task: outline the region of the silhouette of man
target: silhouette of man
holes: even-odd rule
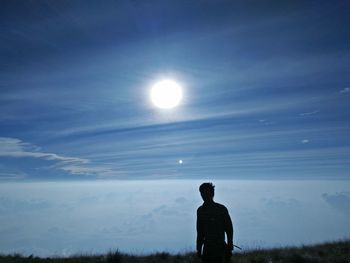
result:
[[[227,209],[225,206],[213,201],[214,195],[214,185],[211,183],[203,183],[199,188],[200,193],[204,203],[197,209],[197,256],[202,259],[202,263],[216,263],[229,262],[232,255],[233,245],[233,229],[232,222]],[[225,242],[225,232],[227,236],[227,245]]]

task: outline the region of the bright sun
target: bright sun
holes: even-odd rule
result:
[[[181,86],[174,81],[172,80],[163,80],[156,83],[152,86],[151,93],[151,99],[154,105],[160,108],[165,109],[170,109],[176,107],[180,102],[182,98],[182,90]]]

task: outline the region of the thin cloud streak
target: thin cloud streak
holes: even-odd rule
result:
[[[343,89],[338,92],[342,94],[349,93],[350,91],[350,87],[347,87]]]
[[[292,101],[291,98],[283,98],[275,103],[275,99],[271,100],[266,100],[262,103],[258,101],[249,101],[249,103],[240,107],[239,102],[235,107],[238,109],[234,111],[227,111],[218,109],[214,109],[216,113],[189,113],[185,114],[185,111],[182,115],[178,114],[170,122],[160,118],[155,121],[150,115],[148,121],[143,120],[130,122],[123,124],[123,122],[108,122],[108,124],[95,124],[91,126],[64,129],[50,133],[49,136],[56,139],[66,139],[73,138],[80,139],[86,137],[103,135],[111,133],[112,134],[154,130],[171,129],[179,128],[193,125],[195,128],[199,125],[203,126],[223,123],[227,122],[228,120],[232,121],[239,120],[244,117],[248,118],[258,115],[266,114],[266,115],[276,111],[289,111],[296,110],[311,101],[309,97],[302,98],[294,98]],[[314,102],[318,100],[323,100],[324,97],[312,98]],[[187,111],[191,112],[191,108]]]
[[[222,123],[199,125],[191,125],[179,129],[174,126],[167,126],[156,132],[152,129],[148,132],[140,131],[123,134],[106,134],[97,136],[94,141],[100,147],[97,152],[94,145],[86,144],[84,140],[75,140],[66,145],[66,151],[73,152],[79,149],[79,155],[97,162],[129,172],[131,179],[133,174],[143,175],[148,178],[151,174],[172,173],[176,172],[179,177],[197,177],[203,168],[218,169],[217,175],[228,176],[237,169],[243,168],[245,172],[238,176],[244,176],[251,169],[255,177],[267,175],[265,170],[269,170],[268,176],[278,176],[276,172],[271,172],[270,169],[279,170],[284,169],[284,173],[290,173],[289,169],[294,171],[297,169],[305,175],[313,169],[317,171],[337,165],[339,169],[343,169],[349,164],[343,156],[350,153],[350,148],[343,145],[342,141],[347,140],[347,127],[315,127],[305,128],[293,127],[293,130],[287,128],[271,130],[266,128],[253,120],[246,123],[236,123],[229,120]],[[304,136],[314,139],[312,145],[300,146]],[[328,147],[329,135],[337,140],[333,143],[339,147]],[[183,159],[186,163],[181,167],[177,163],[179,159]],[[328,176],[333,176],[331,172],[327,169]]]
[[[0,181],[3,180],[5,181],[10,180],[19,180],[24,179],[28,176],[22,172],[11,172],[1,171],[0,169]]]
[[[40,158],[47,160],[54,161],[60,161],[64,163],[75,163],[84,164],[88,163],[88,160],[84,159],[71,157],[67,157],[51,153],[40,152],[40,148],[15,138],[0,137],[0,157],[12,157],[19,158],[23,157]]]
[[[36,158],[45,160],[50,161],[54,161],[57,163],[50,167],[57,168],[67,172],[71,174],[84,175],[94,175],[98,177],[106,177],[117,176],[121,174],[117,172],[108,167],[92,165],[90,160],[81,158],[64,156],[53,153],[48,153],[40,151],[40,148],[28,143],[22,141],[16,138],[0,137],[0,157],[21,158]],[[20,173],[10,177],[5,174],[1,173],[2,179],[7,178],[12,178],[10,179],[21,177]]]
[[[316,110],[314,111],[301,113],[300,116],[308,116],[316,114],[320,112],[319,110]]]

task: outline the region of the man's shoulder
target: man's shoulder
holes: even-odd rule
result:
[[[197,213],[201,212],[203,209],[203,205],[199,206],[197,209]]]
[[[226,212],[228,211],[226,207],[223,205],[219,203],[214,202],[210,209],[214,209],[213,208],[217,211]],[[202,205],[198,207],[197,212],[197,213],[201,213],[204,212],[205,209],[209,209],[207,208],[205,208],[204,205]]]
[[[226,207],[227,206],[221,205],[223,204],[217,203],[215,201],[214,205],[215,203],[216,209],[220,210],[224,212],[228,211]]]

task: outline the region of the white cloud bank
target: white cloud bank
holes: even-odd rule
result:
[[[160,181],[111,181],[44,183],[5,183],[0,185],[0,252],[5,253],[17,252],[44,256],[51,255],[67,255],[77,253],[102,253],[112,249],[119,249],[126,252],[145,253],[160,251],[181,252],[195,249],[195,231],[196,209],[202,202],[197,188],[203,181],[185,180],[164,180]],[[350,207],[342,205],[349,200],[350,181],[275,181],[234,180],[230,181],[214,181],[216,188],[215,200],[228,208],[234,223],[234,242],[245,249],[251,248],[307,244],[327,241],[350,237],[348,222]]]

